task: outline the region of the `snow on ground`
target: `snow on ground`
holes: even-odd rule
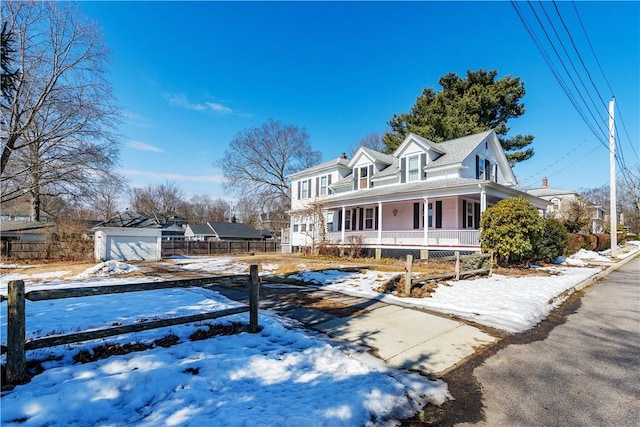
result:
[[[172,425],[191,426],[214,425],[312,426],[395,425],[395,420],[412,416],[428,401],[441,405],[449,397],[445,382],[430,380],[417,374],[389,368],[362,349],[339,343],[300,328],[293,322],[263,313],[260,318],[261,332],[257,334],[242,333],[193,342],[187,337],[200,327],[194,324],[170,327],[81,344],[30,351],[27,359],[50,359],[43,364],[45,371],[27,383],[2,394],[2,426],[136,425],[141,426]],[[162,290],[34,302],[27,301],[27,335],[31,337],[89,329],[114,324],[130,324],[138,321],[222,309],[239,305],[210,290],[191,288]],[[151,342],[170,333],[177,335],[181,343],[168,348],[157,348],[82,364],[73,363],[72,354],[102,343]],[[247,313],[219,319],[221,323],[236,321],[248,323]],[[6,328],[6,304],[1,305],[0,328]]]
[[[445,383],[387,367],[365,351],[300,328],[295,322],[261,311],[260,324],[265,328],[258,334],[244,333],[192,342],[187,337],[203,325],[193,324],[136,333],[88,343],[31,351],[28,359],[50,359],[42,364],[46,369],[29,383],[3,393],[0,419],[2,426],[135,425],[218,425],[311,426],[394,425],[394,420],[414,415],[427,400],[439,405],[450,397]],[[546,267],[554,274],[517,277],[495,276],[440,285],[431,298],[400,298],[372,290],[396,273],[370,271],[356,272],[329,270],[322,272],[301,271],[298,278],[311,282],[316,286],[349,294],[373,298],[393,304],[415,306],[448,313],[511,332],[523,331],[543,320],[554,307],[561,303],[566,290],[600,271],[601,267]],[[27,301],[27,335],[34,337],[195,313],[238,305],[211,290],[188,288],[33,302]],[[181,342],[169,348],[157,348],[83,364],[72,363],[73,353],[104,343],[151,342],[170,333],[177,335]],[[105,271],[106,278],[87,273],[84,279],[67,281],[57,280],[68,272],[53,272],[50,276],[22,275],[28,288],[43,286],[38,281],[46,282],[47,287],[129,283],[139,280],[113,276],[120,268],[95,267],[92,272]],[[182,257],[174,261],[181,268],[224,273],[247,272],[247,266],[225,257],[199,258]],[[602,261],[600,255],[577,253],[569,262],[588,259]],[[6,281],[18,276],[12,273],[0,276],[0,292],[6,293]],[[6,329],[6,303],[0,306],[0,330]],[[247,314],[217,320],[221,323],[236,321],[247,323]],[[262,265],[263,272],[277,270],[277,264]]]
[[[75,275],[75,279],[82,279],[94,276],[98,276],[105,277],[113,275],[124,274],[141,270],[135,266],[114,260],[104,262],[100,263],[95,266],[88,269],[76,276]]]
[[[244,274],[249,272],[249,265],[243,262],[239,262],[232,257],[198,257],[176,256],[175,257],[171,257],[173,266],[190,271],[195,271],[212,272],[228,274]]]

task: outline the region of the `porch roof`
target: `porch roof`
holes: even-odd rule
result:
[[[492,181],[463,178],[452,178],[432,181],[421,181],[363,189],[337,195],[324,200],[328,207],[336,207],[351,202],[356,203],[398,200],[406,200],[418,197],[439,197],[461,195],[472,193],[480,193],[481,187],[494,195],[498,195],[503,198],[523,196],[538,208],[543,210],[548,205],[548,201],[507,186],[496,183]]]

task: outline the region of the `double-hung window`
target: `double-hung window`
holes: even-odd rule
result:
[[[419,162],[419,157],[420,156],[416,155],[414,156],[408,157],[408,174],[407,181],[411,182],[412,181],[417,181],[420,179]]]
[[[324,176],[320,177],[320,185],[319,192],[320,196],[324,196],[328,194],[328,176]]]
[[[309,180],[305,180],[301,182],[301,199],[306,199],[310,197],[309,186],[310,182]]]
[[[351,228],[351,210],[346,210],[345,213],[345,230],[350,230]]]
[[[365,210],[365,229],[373,229],[374,219],[374,209],[372,208],[368,208],[366,209]]]

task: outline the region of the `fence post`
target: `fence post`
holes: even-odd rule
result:
[[[258,265],[250,265],[250,281],[249,304],[250,308],[249,312],[250,316],[249,325],[249,333],[256,333],[260,331],[258,324],[258,316],[259,294],[260,279],[258,273]]]
[[[413,255],[409,254],[407,255],[405,271],[406,269],[405,280],[405,293],[408,297],[410,295],[412,286],[412,271]]]
[[[25,290],[24,281],[20,280],[8,281],[7,333],[7,355],[6,370],[7,382],[10,384],[20,384],[27,381],[26,371],[25,338]]]
[[[455,280],[458,281],[460,277],[460,255],[459,251],[455,251],[455,258],[456,256],[455,263],[455,276],[456,274]]]

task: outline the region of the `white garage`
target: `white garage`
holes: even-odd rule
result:
[[[128,211],[108,221],[95,226],[94,249],[96,259],[102,261],[112,260],[125,261],[143,261],[147,260],[156,261],[161,259],[161,226],[154,221],[143,215]]]

